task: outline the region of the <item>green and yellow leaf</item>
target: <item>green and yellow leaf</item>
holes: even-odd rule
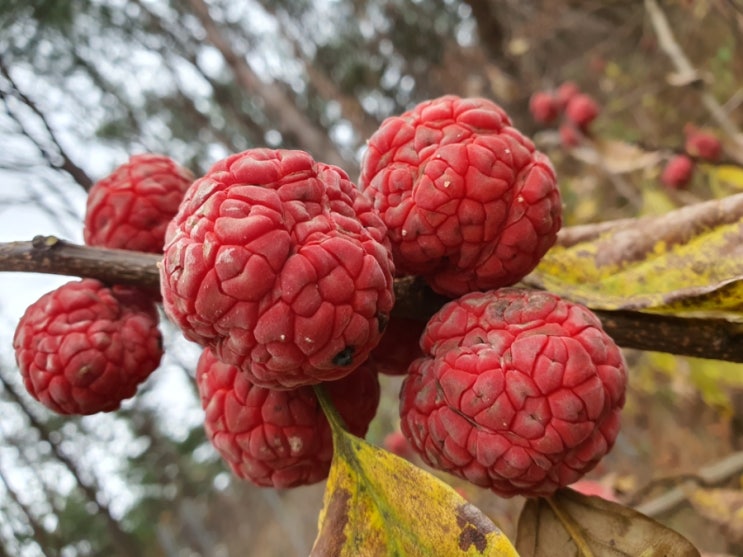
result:
[[[403,459],[371,445],[343,430],[339,423],[329,415],[334,438],[334,455],[319,521],[318,534],[311,555],[319,557],[408,556],[483,556],[518,557],[516,550],[508,539],[490,519],[443,482]]]
[[[564,240],[547,253],[535,271],[524,280],[528,285],[545,288],[566,298],[583,303],[594,309],[618,310],[629,309],[678,314],[713,313],[729,316],[743,310],[743,193],[727,198],[685,207],[660,216],[624,220],[616,224],[597,228],[595,234],[583,234],[580,229],[565,231]]]

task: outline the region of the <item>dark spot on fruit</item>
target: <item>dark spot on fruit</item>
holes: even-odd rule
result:
[[[347,346],[332,359],[332,363],[336,366],[343,367],[350,365],[353,361],[353,355],[355,350],[354,346]]]

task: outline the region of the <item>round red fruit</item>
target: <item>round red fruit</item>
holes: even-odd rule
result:
[[[236,475],[259,486],[285,488],[315,483],[327,477],[333,454],[332,437],[330,427],[311,387],[278,391],[255,386],[241,370],[217,359],[210,349],[204,349],[197,365],[196,378],[202,404],[205,411],[205,430],[211,442]],[[377,375],[365,365],[344,378],[324,385],[331,400],[352,434],[363,438],[376,411],[381,396]]]
[[[571,99],[580,93],[580,89],[577,84],[571,81],[566,81],[557,88],[555,95],[556,102],[559,110],[564,111]]]
[[[691,124],[687,124],[684,130],[686,135],[685,146],[686,152],[690,155],[705,160],[714,162],[719,160],[722,154],[722,146],[720,141],[717,136],[710,132],[699,129]]]
[[[432,319],[420,343],[427,356],[413,362],[401,390],[401,429],[416,450],[429,465],[466,479],[506,497],[515,495],[546,496],[572,483],[594,467],[612,447],[619,430],[619,414],[624,403],[627,375],[622,352],[602,329],[599,320],[586,307],[565,301],[550,293],[509,288],[496,291],[469,294],[444,306]]]
[[[673,189],[679,189],[685,187],[690,181],[694,172],[695,164],[691,158],[685,155],[675,155],[668,161],[661,174],[661,182],[666,186]]]
[[[176,213],[180,202],[195,177],[190,171],[166,156],[155,154],[133,155],[128,162],[118,167],[108,176],[97,182],[90,190],[87,200],[84,233],[85,243],[92,246],[157,253],[162,253],[166,228]]]
[[[559,114],[559,108],[555,97],[550,93],[542,91],[538,91],[531,96],[529,106],[532,117],[537,123],[544,124],[549,124],[556,120]]]
[[[13,341],[17,363],[27,390],[32,396],[56,413],[85,415],[116,410],[122,401],[135,395],[138,386],[158,367],[162,354],[162,339],[158,327],[158,317],[155,304],[135,290],[118,287],[111,289],[92,278],[67,283],[44,295],[28,308],[18,324]]]
[[[380,339],[394,301],[391,258],[384,225],[369,202],[340,168],[314,161],[310,155],[301,151],[252,149],[221,160],[190,187],[168,231],[160,277],[164,309],[173,322],[179,326],[187,338],[214,349],[219,359],[242,369],[255,384],[268,388],[291,388],[342,378],[363,362]]]
[[[573,97],[568,103],[566,107],[566,117],[582,131],[586,131],[589,126],[601,112],[598,104],[590,95],[579,93]]]
[[[509,118],[500,106],[486,99],[445,96],[418,105],[404,114],[386,119],[370,139],[362,164],[360,184],[379,211],[388,228],[396,267],[399,273],[420,275],[439,293],[454,297],[473,290],[483,290],[515,283],[532,270],[543,255],[554,243],[561,224],[561,204],[554,170],[546,156],[536,150],[532,142],[512,126]]]

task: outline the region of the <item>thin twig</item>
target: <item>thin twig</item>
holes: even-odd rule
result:
[[[656,498],[650,500],[635,507],[636,510],[647,516],[656,517],[670,511],[686,501],[691,491],[700,486],[711,486],[719,484],[738,474],[743,473],[743,451],[734,453],[715,463],[700,469],[694,479],[688,479],[677,486]]]
[[[684,83],[693,83],[700,87],[702,103],[717,123],[738,147],[742,151],[735,154],[737,161],[743,159],[743,137],[729,116],[714,96],[708,91],[704,82],[699,76],[699,72],[695,69],[676,40],[665,14],[655,0],[645,0],[645,7],[658,39],[659,46],[670,59],[680,76],[680,81]]]

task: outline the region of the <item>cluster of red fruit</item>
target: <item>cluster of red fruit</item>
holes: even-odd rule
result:
[[[667,162],[661,174],[661,183],[667,187],[674,189],[684,188],[691,181],[696,165],[695,161],[700,160],[712,162],[717,162],[722,154],[722,145],[717,136],[711,132],[703,130],[688,122],[684,128],[685,141],[683,153],[673,155]]]
[[[318,162],[302,151],[253,149],[225,158],[189,186],[174,212],[122,232],[98,232],[122,215],[114,226],[123,230],[135,220],[134,199],[111,201],[112,212],[89,210],[85,237],[138,236],[143,231],[166,226],[160,271],[163,309],[186,337],[205,348],[195,370],[209,438],[236,474],[259,485],[285,487],[315,482],[327,476],[332,456],[331,432],[311,386],[322,383],[350,432],[363,437],[376,411],[380,395],[377,372],[407,373],[400,396],[401,428],[411,446],[426,463],[506,495],[544,495],[575,481],[611,449],[618,431],[618,414],[624,402],[626,371],[621,353],[589,310],[548,293],[510,287],[531,271],[554,242],[561,223],[561,204],[555,173],[548,159],[514,127],[505,112],[492,101],[444,96],[385,120],[369,140],[358,187],[341,168]],[[28,389],[44,403],[85,399],[90,361],[119,366],[120,375],[140,373],[145,367],[124,357],[143,351],[144,338],[160,340],[154,327],[123,327],[127,319],[104,317],[119,326],[119,337],[99,335],[101,316],[69,305],[31,307],[19,326],[16,343],[19,364],[27,380]],[[394,276],[421,276],[436,291],[452,298],[422,329],[392,316]],[[116,344],[119,360],[107,355],[107,346]],[[36,387],[56,381],[65,388]],[[118,401],[133,394],[121,388]],[[150,349],[154,366],[161,353]]]
[[[535,122],[545,125],[550,125],[560,121],[558,130],[562,144],[565,148],[571,148],[580,144],[584,136],[589,135],[590,126],[600,112],[600,107],[593,97],[588,94],[582,92],[574,82],[568,81],[563,83],[554,91],[536,91],[530,99],[529,108]]]
[[[49,408],[61,414],[90,414],[116,410],[124,400],[133,396],[139,386],[159,365],[162,355],[162,341],[158,326],[157,300],[135,288],[105,285],[95,279],[84,279],[67,283],[44,295],[27,309],[19,323],[13,341],[18,365],[28,392]],[[166,226],[176,213],[181,199],[193,180],[192,172],[162,155],[147,154],[135,156],[92,187],[88,195],[84,228],[85,243],[92,246],[162,253]]]

